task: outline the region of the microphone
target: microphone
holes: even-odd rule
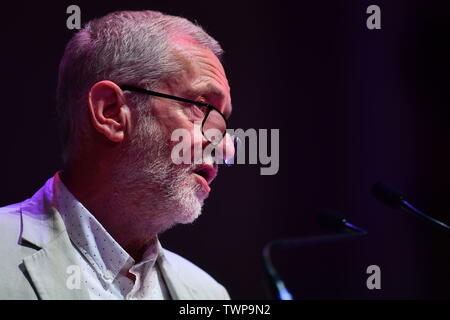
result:
[[[446,231],[450,231],[450,227],[444,223],[420,211],[407,201],[406,202],[405,197],[402,193],[391,186],[381,181],[380,181],[373,185],[371,191],[375,198],[386,205],[394,209],[401,209],[407,212],[419,217],[428,222]]]
[[[332,209],[322,209],[319,213],[318,217],[318,221],[319,225],[332,232],[338,233],[351,232],[363,233],[367,234],[367,231],[350,223],[350,222],[338,212]]]
[[[329,209],[323,209],[319,212],[318,219],[319,224],[334,234],[299,238],[276,239],[266,244],[263,249],[263,264],[267,281],[267,288],[271,297],[277,300],[293,300],[293,296],[292,296],[272,262],[271,253],[274,248],[287,247],[293,247],[330,242],[358,237],[368,235],[367,231],[350,223],[336,211]]]

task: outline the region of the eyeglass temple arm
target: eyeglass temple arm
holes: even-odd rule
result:
[[[126,85],[124,85],[119,87],[123,90],[124,90],[136,92],[164,98],[175,100],[182,102],[193,104],[198,106],[202,106],[215,109],[215,107],[207,103],[191,100],[179,97],[166,94],[153,91],[137,87]]]

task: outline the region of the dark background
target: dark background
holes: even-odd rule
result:
[[[399,188],[420,208],[449,223],[447,198],[450,193],[449,145],[450,5],[437,1],[287,1],[280,2],[166,1],[74,1],[2,4],[0,22],[1,42],[1,109],[0,206],[20,201],[33,194],[61,165],[55,118],[54,101],[58,64],[65,45],[74,32],[66,28],[66,7],[71,4],[79,4],[83,23],[112,11],[126,9],[151,9],[195,19],[220,42],[226,52],[224,64],[231,84],[234,110],[231,123],[234,128],[280,129],[280,170],[276,176],[260,176],[260,165],[245,165],[222,169],[201,217],[193,225],[176,227],[161,236],[162,245],[195,262],[228,288],[230,295],[236,299],[265,299],[262,279],[261,252],[264,244],[275,238],[315,235],[325,232],[316,223],[316,209],[327,207],[339,210],[353,222],[369,230],[369,236],[363,239],[325,245],[279,250],[274,255],[275,263],[295,297],[301,299],[423,299],[450,298],[450,254],[448,247],[450,236],[404,213],[391,210],[376,202],[368,190],[375,181],[384,180]],[[382,30],[366,29],[366,7],[372,4],[381,6]],[[366,268],[373,263],[381,268],[381,290],[368,290]]]

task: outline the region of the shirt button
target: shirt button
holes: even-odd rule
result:
[[[112,272],[110,270],[106,270],[104,274],[104,277],[108,280],[114,279],[112,278],[114,277]]]

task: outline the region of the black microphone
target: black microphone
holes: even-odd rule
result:
[[[353,238],[368,235],[367,231],[350,223],[336,211],[329,209],[323,209],[319,212],[318,219],[319,224],[328,230],[335,233],[326,235],[298,238],[276,239],[266,244],[263,249],[263,264],[267,281],[267,285],[271,298],[278,300],[293,300],[293,296],[292,296],[272,262],[271,253],[274,248],[287,247],[295,247],[307,245],[331,242],[340,240]]]
[[[443,229],[443,230],[450,231],[450,227],[444,223],[420,211],[407,201],[402,193],[391,186],[381,181],[380,181],[372,186],[371,191],[375,198],[386,205],[394,209],[401,209],[407,212],[419,217],[428,222]]]

